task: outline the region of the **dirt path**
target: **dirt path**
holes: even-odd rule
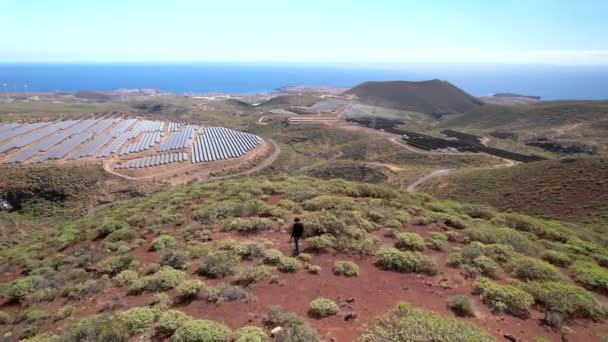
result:
[[[416,188],[420,185],[427,182],[428,181],[434,177],[446,174],[455,171],[454,169],[443,169],[439,170],[435,170],[428,174],[416,180],[408,185],[407,188],[408,191],[416,191]]]

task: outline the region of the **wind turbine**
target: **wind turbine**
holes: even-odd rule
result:
[[[24,87],[26,94],[26,99],[29,99],[29,96],[28,85],[29,84],[25,83]]]
[[[8,92],[7,83],[3,83],[3,86],[6,97],[7,102],[8,101],[10,100]]]

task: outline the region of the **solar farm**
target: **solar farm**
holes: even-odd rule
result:
[[[47,163],[72,163],[102,161],[114,170],[152,169],[170,165],[193,166],[212,165],[244,157],[263,144],[263,140],[258,136],[221,127],[209,127],[190,124],[133,118],[85,118],[87,119],[29,123],[0,123],[0,163],[4,165],[33,165]]]

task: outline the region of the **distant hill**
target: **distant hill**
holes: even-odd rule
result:
[[[258,107],[284,106],[310,106],[314,104],[319,101],[319,97],[317,96],[306,94],[301,95],[282,95],[274,97],[270,99],[259,104]]]
[[[510,210],[575,222],[603,224],[608,223],[608,158],[594,157],[584,157],[582,158],[568,158],[530,163],[502,169],[490,169],[456,173],[440,177],[429,182],[421,189],[434,195],[460,201],[490,205],[502,210]]]
[[[246,102],[236,99],[227,99],[222,101],[222,103],[228,106],[238,110],[245,110],[249,109],[253,107],[252,105]]]
[[[435,79],[434,80],[418,82],[399,81],[381,82],[365,82],[349,90],[345,93],[356,95],[361,103],[371,105],[402,110],[420,112],[430,114],[442,114],[463,113],[471,110],[483,105],[482,101],[474,97],[448,82]]]

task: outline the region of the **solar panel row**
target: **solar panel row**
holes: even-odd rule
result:
[[[160,142],[162,132],[155,132],[143,133],[143,134],[139,141],[130,144],[125,147],[119,155],[126,155],[132,153],[144,151],[149,149],[156,144]]]
[[[188,153],[184,152],[179,152],[175,153],[157,154],[140,158],[135,159],[123,162],[115,166],[115,169],[127,169],[140,168],[151,167],[168,164],[185,161],[189,160],[188,159]]]

